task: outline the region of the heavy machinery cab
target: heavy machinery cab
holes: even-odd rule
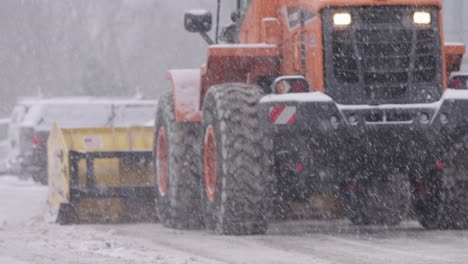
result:
[[[287,76],[301,76],[306,80],[307,89],[298,91],[322,92],[328,95],[337,103],[343,105],[369,105],[433,103],[440,100],[444,91],[447,87],[447,79],[451,72],[459,68],[464,51],[464,46],[444,46],[443,35],[441,28],[441,4],[439,0],[389,0],[385,1],[369,0],[340,1],[336,0],[309,0],[305,1],[275,0],[238,0],[235,11],[232,16],[233,23],[222,30],[220,35],[216,34],[216,41],[208,41],[212,44],[219,44],[219,38],[223,45],[211,45],[208,50],[208,59],[201,69],[200,77],[193,77],[190,82],[199,83],[193,92],[199,94],[198,103],[192,105],[192,109],[200,111],[203,105],[203,98],[210,87],[217,84],[235,82],[258,84],[264,87],[266,92],[278,93],[273,85],[275,79]],[[205,35],[211,28],[212,20],[210,12],[200,15],[188,12],[185,17],[186,29],[192,32],[199,32]],[[200,118],[184,118],[176,119],[182,121],[196,121]],[[200,117],[199,113],[190,115]]]
[[[251,0],[237,0],[236,10],[231,13],[231,18],[232,22],[224,27],[223,27],[219,38],[223,42],[232,44],[240,42],[239,36],[243,21],[250,4]]]
[[[440,6],[440,1],[421,0],[409,3],[403,0],[385,1],[295,1],[237,0],[237,10],[232,14],[233,23],[221,31],[220,38],[224,43],[255,44],[264,43],[277,45],[280,49],[281,63],[278,76],[291,75],[303,75],[307,80],[312,90],[325,92],[340,104],[387,104],[428,103],[440,100],[445,86],[446,77],[443,57]],[[271,21],[277,21],[276,25],[272,25]],[[276,39],[272,38],[272,34],[276,34]]]

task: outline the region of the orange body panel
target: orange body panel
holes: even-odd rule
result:
[[[281,56],[282,60],[280,74],[285,75],[302,74],[306,75],[312,91],[324,91],[323,46],[321,10],[328,7],[368,6],[399,5],[435,6],[441,8],[441,4],[440,0],[252,0],[241,30],[240,37],[240,43],[259,43],[266,38],[262,34],[262,20],[269,17],[277,18],[281,23],[284,31],[281,33],[283,40],[281,44]],[[283,11],[284,7],[301,7],[306,9],[315,14],[316,18],[306,23],[304,29],[298,28],[293,30],[289,29],[286,15]],[[300,59],[298,57],[299,41],[298,39],[302,30],[307,32],[307,39],[316,39],[314,47],[307,46],[306,69],[302,69]],[[443,33],[441,33],[441,39],[443,44]],[[445,68],[445,61],[443,65]]]
[[[261,22],[263,18],[272,17],[278,17],[278,11],[284,6],[299,6],[304,7],[318,15],[322,9],[329,7],[363,6],[401,5],[432,6],[436,6],[440,8],[441,4],[440,0],[252,0],[241,30],[241,43],[260,43],[261,37]]]
[[[208,51],[208,60],[207,65],[203,67],[205,69],[201,79],[201,88],[200,105],[203,105],[203,99],[208,89],[212,86],[217,84],[233,82],[255,83],[258,76],[278,75],[278,68],[280,63],[279,58],[279,49],[273,45],[260,44],[262,45],[215,45],[210,47]]]
[[[274,18],[264,18],[262,21],[263,34],[262,39],[264,44],[270,44],[280,46],[283,40],[283,33],[281,29],[281,23],[278,19]]]
[[[446,60],[447,73],[449,74],[452,72],[459,71],[461,67],[463,56],[465,52],[465,45],[463,44],[446,44],[444,48]]]
[[[201,117],[200,112],[206,92],[213,85],[230,82],[241,82],[254,83],[258,76],[299,75],[305,75],[312,91],[324,91],[323,34],[321,12],[324,8],[333,7],[368,6],[433,6],[441,8],[441,0],[252,0],[243,20],[239,36],[240,44],[224,45],[214,45],[209,48],[207,63],[202,67],[198,84],[196,79],[192,78],[191,85],[195,86],[191,90],[200,92],[196,102],[189,107],[195,112],[190,114],[176,100],[177,121],[199,121]],[[461,47],[442,48],[442,59],[443,75],[446,79],[446,72],[456,70],[464,52]],[[315,16],[306,20],[302,26],[291,26],[287,8],[299,8],[305,9]],[[305,33],[306,44],[305,49],[305,62],[301,55],[301,36]],[[442,16],[440,11],[440,37],[442,46],[444,42]],[[446,89],[446,81],[442,85]],[[175,83],[174,88],[178,89]],[[174,94],[183,94],[178,92]],[[193,109],[198,106],[197,110]]]
[[[176,118],[177,122],[201,122],[200,103],[200,78],[201,74],[199,69],[186,69],[184,70],[171,70],[168,72],[166,77],[171,83],[172,92],[174,103]]]

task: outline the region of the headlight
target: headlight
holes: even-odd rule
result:
[[[415,12],[413,16],[413,20],[415,24],[423,25],[427,25],[431,23],[432,22],[431,13],[424,11],[417,11],[419,12]]]
[[[347,26],[351,24],[352,22],[352,18],[350,13],[335,13],[333,17],[335,27],[336,26]]]

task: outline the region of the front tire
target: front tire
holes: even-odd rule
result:
[[[262,128],[258,108],[258,103],[263,94],[262,89],[254,85],[242,84],[224,84],[210,88],[205,98],[203,113],[203,126],[204,136],[202,146],[204,176],[202,180],[202,198],[205,215],[205,224],[206,228],[219,234],[232,235],[240,235],[263,234],[267,231],[267,220],[271,212],[272,204],[273,177],[272,170],[272,138],[266,130]]]
[[[201,209],[199,186],[201,170],[200,163],[200,153],[199,124],[195,123],[184,123],[176,122],[173,99],[172,93],[167,93],[159,100],[156,118],[154,143],[155,173],[159,195],[156,204],[161,222],[166,227],[178,229],[197,229],[202,228]]]

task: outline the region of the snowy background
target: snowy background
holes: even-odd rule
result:
[[[167,88],[164,79],[167,69],[177,67],[200,67],[206,55],[206,45],[199,35],[186,33],[183,27],[183,15],[185,10],[202,7],[211,10],[214,14],[216,1],[212,0],[179,0],[175,1],[163,0],[1,0],[0,5],[0,31],[2,36],[0,40],[0,118],[8,115],[15,98],[20,95],[36,95],[41,93],[45,96],[58,95],[134,95],[136,90],[140,90],[149,97],[154,98]],[[225,8],[225,18],[230,12]]]
[[[198,67],[203,63],[206,56],[206,44],[198,35],[186,33],[183,27],[183,12],[188,9],[203,7],[215,13],[216,0],[28,0],[1,0],[0,5],[0,74],[0,118],[8,116],[15,98],[20,95],[36,95],[41,92],[44,96],[61,95],[133,95],[138,90],[153,99],[168,87],[164,79],[166,70],[175,67]],[[468,20],[466,14],[468,10],[468,2],[461,0],[445,0],[444,12],[451,15],[445,15],[447,41],[467,42]],[[222,17],[226,23],[235,1],[225,1]]]

